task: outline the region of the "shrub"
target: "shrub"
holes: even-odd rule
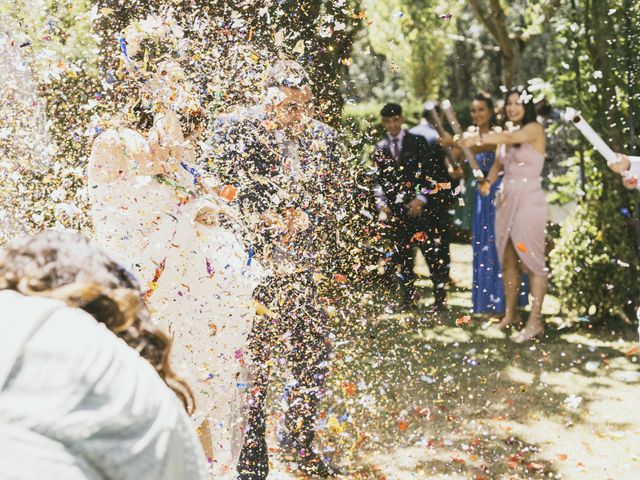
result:
[[[587,194],[563,224],[554,249],[550,255],[551,269],[553,273],[553,282],[564,305],[582,315],[588,314],[593,320],[602,320],[613,315],[622,315],[636,301],[638,294],[638,266],[635,251],[635,239],[631,224],[631,198],[637,192],[628,192],[621,186],[619,178],[608,171],[599,158],[597,169],[594,160],[587,159]]]

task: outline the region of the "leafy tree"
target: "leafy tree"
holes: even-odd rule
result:
[[[526,66],[530,60],[530,56],[525,56],[525,50],[532,41],[543,33],[546,25],[556,14],[561,4],[560,0],[545,0],[538,2],[517,1],[508,3],[497,0],[469,0],[469,3],[479,20],[491,35],[499,49],[501,65],[501,83],[509,87],[523,83],[526,78],[524,74]]]
[[[558,106],[572,106],[581,110],[583,115],[617,150],[632,152],[636,142],[634,127],[637,100],[640,94],[640,86],[637,81],[638,71],[634,41],[640,31],[640,5],[627,1],[611,1],[576,0],[562,8],[554,23],[555,39],[560,48],[553,49],[550,61],[549,77],[553,78]],[[603,159],[579,138],[575,146],[577,151],[586,150],[584,175],[586,180],[586,193],[579,206],[562,227],[557,246],[550,256],[555,283],[563,300],[569,307],[586,312],[595,310],[595,316],[602,318],[618,312],[637,300],[637,258],[634,252],[637,239],[633,214],[637,215],[637,193],[624,191],[618,177],[609,171]]]
[[[453,53],[454,57],[451,62],[451,66],[447,80],[443,85],[442,96],[450,99],[456,105],[468,105],[470,97],[480,89],[496,96],[500,94],[500,63],[499,48],[494,44],[490,35],[479,23],[473,11],[467,9],[460,12],[454,19],[456,31],[452,38],[454,42]],[[455,110],[462,114],[466,109],[460,110]]]
[[[451,10],[450,2],[418,0],[419,1],[395,0],[380,2],[366,0],[364,4],[368,17],[368,36],[372,51],[383,56],[389,61],[385,66],[397,77],[401,77],[407,97],[407,101],[420,103],[425,100],[436,96],[444,83],[451,64],[452,42],[448,35],[456,30],[452,18],[456,17],[459,6],[454,5],[455,10]]]

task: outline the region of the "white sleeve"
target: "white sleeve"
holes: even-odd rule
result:
[[[124,480],[165,480],[182,478],[198,480],[206,478],[205,458],[192,424],[176,396],[164,383],[151,365],[109,330],[84,311],[70,308],[62,308],[54,312],[24,346],[18,367],[13,369],[10,381],[0,394],[0,424],[7,422],[29,432],[60,446],[60,454],[66,452],[63,461],[77,469],[78,465],[91,465],[101,478],[116,478]],[[32,453],[44,451],[38,446],[23,435],[25,448]],[[41,459],[32,457],[35,469]],[[53,478],[47,475],[28,478]],[[77,460],[70,462],[70,454]],[[78,478],[73,476],[57,478]]]
[[[117,130],[113,128],[109,128],[103,132],[94,139],[89,159],[88,174],[88,179],[90,187],[99,184],[112,181],[119,178],[128,171],[128,160],[125,149],[125,146]]]
[[[636,178],[640,178],[640,157],[638,156],[629,156],[630,163],[630,167],[627,173],[631,176],[635,176]]]

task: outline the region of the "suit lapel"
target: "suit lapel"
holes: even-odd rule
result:
[[[405,131],[405,136],[404,136],[402,148],[400,154],[400,164],[405,166],[410,163],[414,155],[415,146],[412,135]]]

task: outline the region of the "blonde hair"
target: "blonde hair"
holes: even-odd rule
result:
[[[150,325],[149,313],[144,303],[139,285],[135,277],[104,251],[93,245],[83,235],[67,232],[46,231],[32,236],[16,238],[8,242],[0,253],[0,290],[10,289],[29,296],[39,296],[61,300],[71,307],[79,308],[87,312],[123,340],[149,362],[167,385],[178,397],[190,415],[196,407],[193,394],[187,383],[173,372],[169,363],[171,340],[161,331]]]

